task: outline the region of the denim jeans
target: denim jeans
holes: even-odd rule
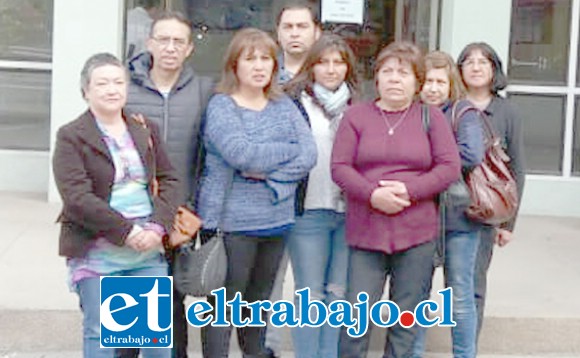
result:
[[[225,233],[224,242],[228,260],[228,265],[225,284],[226,292],[226,300],[232,300],[237,292],[241,292],[241,297],[244,301],[251,302],[269,299],[278,267],[284,252],[284,241],[281,236],[265,237],[248,236],[230,233]],[[224,358],[229,356],[232,326],[226,327],[214,327],[206,324],[201,330],[203,357],[208,358]],[[257,357],[268,357],[264,344],[265,338],[265,327],[244,327],[236,329],[238,341],[244,358]],[[246,307],[242,307],[242,319],[250,317],[250,310]],[[214,296],[209,296],[208,300],[211,304],[215,303]],[[266,314],[262,311],[261,319],[266,320]],[[229,320],[230,313],[229,308],[226,313]]]
[[[100,348],[100,277],[85,278],[78,282],[76,287],[80,300],[80,305],[83,315],[83,357],[88,358],[113,358],[115,354],[115,349],[111,348]],[[167,276],[167,265],[165,259],[161,258],[157,266],[149,267],[138,269],[122,271],[115,274],[109,274],[112,276]],[[143,357],[148,358],[167,358],[171,357],[171,349],[167,348],[147,348],[142,350]]]
[[[184,302],[186,295],[177,290],[174,284],[173,293],[173,345],[171,357],[174,358],[187,358],[188,336],[188,324],[185,315],[185,306]],[[139,354],[139,348],[117,348],[115,351],[115,358],[138,358]],[[172,264],[176,251],[172,250],[169,255],[165,254],[168,261],[169,275],[173,275],[172,268]]]
[[[475,299],[477,314],[477,340],[479,337],[484,318],[484,312],[486,300],[487,280],[487,275],[490,265],[493,253],[496,232],[495,228],[486,226],[481,231],[481,236],[476,258],[474,279]]]
[[[474,273],[476,257],[479,244],[480,230],[469,232],[447,232],[446,236],[444,274],[445,278],[445,287],[453,287],[453,318],[458,324],[451,329],[452,337],[453,357],[458,358],[474,358],[476,354],[476,335],[477,319],[474,295]],[[414,357],[422,357],[424,353],[424,348],[426,329],[419,326],[414,349]]]
[[[302,216],[296,218],[296,223],[288,239],[288,249],[292,265],[295,283],[295,291],[309,286],[311,299],[319,300],[329,304],[336,299],[344,299],[345,295],[348,266],[348,247],[345,240],[345,220],[344,213],[340,213],[330,210],[306,210]],[[341,328],[324,325],[320,327],[297,327],[292,329],[292,334],[295,353],[296,358],[336,358],[338,354],[338,342]]]
[[[356,303],[358,292],[367,292],[369,296],[369,307],[381,299],[386,279],[390,274],[389,298],[397,304],[402,312],[406,310],[413,311],[417,304],[429,297],[433,267],[433,257],[435,253],[435,241],[431,241],[394,254],[386,254],[382,252],[367,251],[354,248],[350,248],[349,259],[348,280],[346,297],[349,302]],[[416,326],[406,329],[397,324],[388,329],[384,350],[383,358],[395,358],[410,357],[413,352],[413,346],[416,334]],[[339,347],[339,356],[343,358],[363,358],[367,356],[372,328],[372,323],[365,335],[359,338],[354,338],[348,335],[344,326],[341,331]]]

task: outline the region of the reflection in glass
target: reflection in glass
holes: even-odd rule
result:
[[[385,45],[397,38],[415,42],[424,50],[428,49],[429,41],[431,1],[411,0],[385,0],[377,1],[365,0],[364,4],[365,8],[362,24],[332,23],[322,24],[325,30],[332,31],[343,36],[352,48],[358,59],[358,68],[363,80],[363,91],[366,98],[374,95],[373,68],[373,60],[379,50]],[[221,70],[223,55],[235,31],[243,26],[253,26],[272,32],[275,37],[276,17],[286,0],[249,0],[243,2],[244,6],[240,7],[241,2],[232,0],[172,0],[169,4],[173,10],[182,11],[193,20],[195,48],[195,52],[190,61],[198,73],[218,78]],[[402,4],[400,18],[397,18],[397,2]],[[320,0],[309,0],[313,5],[320,5]]]
[[[561,96],[522,94],[510,94],[509,98],[515,105],[522,121],[524,136],[526,164],[526,172],[534,174],[562,174],[562,162],[564,130],[565,106],[565,97]]]
[[[508,73],[513,83],[524,83],[562,85],[566,84],[568,60],[570,32],[571,0],[514,0],[512,7],[512,22],[509,66]]]
[[[49,72],[6,70],[0,72],[0,149],[49,150],[50,120],[50,95],[51,77]]]
[[[8,1],[2,0],[0,4],[0,60],[25,61],[50,62],[52,58],[53,0],[17,0]]]

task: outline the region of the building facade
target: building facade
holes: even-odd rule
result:
[[[325,27],[343,35],[351,45],[359,58],[359,70],[365,80],[365,95],[372,96],[372,59],[381,46],[395,39],[412,40],[426,50],[439,48],[456,57],[466,44],[475,41],[486,41],[496,49],[503,60],[510,80],[506,93],[518,106],[523,119],[528,173],[522,208],[524,214],[580,216],[580,205],[575,205],[573,198],[580,193],[580,76],[578,54],[580,43],[580,0],[351,0],[345,8],[345,1],[312,0],[321,6]],[[51,176],[50,157],[57,129],[80,114],[86,107],[79,90],[79,72],[86,58],[97,52],[107,51],[124,58],[138,48],[125,34],[132,33],[132,13],[148,6],[182,11],[192,19],[196,49],[191,61],[198,72],[217,77],[225,48],[234,31],[250,25],[273,32],[276,13],[284,0],[149,0],[0,0],[0,58],[0,190],[47,193],[48,200],[59,200]]]

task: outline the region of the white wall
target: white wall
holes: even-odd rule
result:
[[[33,151],[0,150],[0,169],[1,175],[0,186],[0,190],[5,191],[46,193],[48,184],[49,170],[49,152]]]
[[[578,205],[578,198],[580,194],[580,180],[577,178],[568,178],[528,175],[526,179],[525,189],[520,214],[572,217],[580,217],[580,205]]]
[[[460,52],[468,43],[484,41],[490,44],[498,53],[503,62],[505,68],[509,53],[511,14],[512,1],[508,0],[442,0],[442,6],[440,44],[440,49],[449,53],[456,59]]]
[[[54,0],[54,7],[53,51],[51,113],[51,154],[54,149],[55,136],[59,127],[75,118],[86,109],[86,105],[81,96],[79,84],[81,70],[87,58],[98,52],[109,52],[118,56],[122,55],[123,13],[124,1],[114,0]],[[59,199],[50,169],[50,177],[48,187],[48,195],[49,201],[58,201]]]

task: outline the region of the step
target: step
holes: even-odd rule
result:
[[[580,319],[552,318],[488,317],[484,323],[479,348],[481,356],[492,355],[550,357],[580,357]],[[81,315],[79,311],[65,310],[0,310],[0,358],[33,357],[41,352],[43,357],[51,357],[52,352],[78,352],[82,349],[81,334]],[[450,353],[450,336],[449,329],[435,327],[429,330],[427,337],[427,350],[433,358]],[[372,351],[382,351],[384,340],[384,329],[374,329],[370,346]],[[191,328],[190,333],[190,351],[199,353],[200,346],[198,329]],[[284,350],[290,352],[292,348],[289,330],[284,328]]]

